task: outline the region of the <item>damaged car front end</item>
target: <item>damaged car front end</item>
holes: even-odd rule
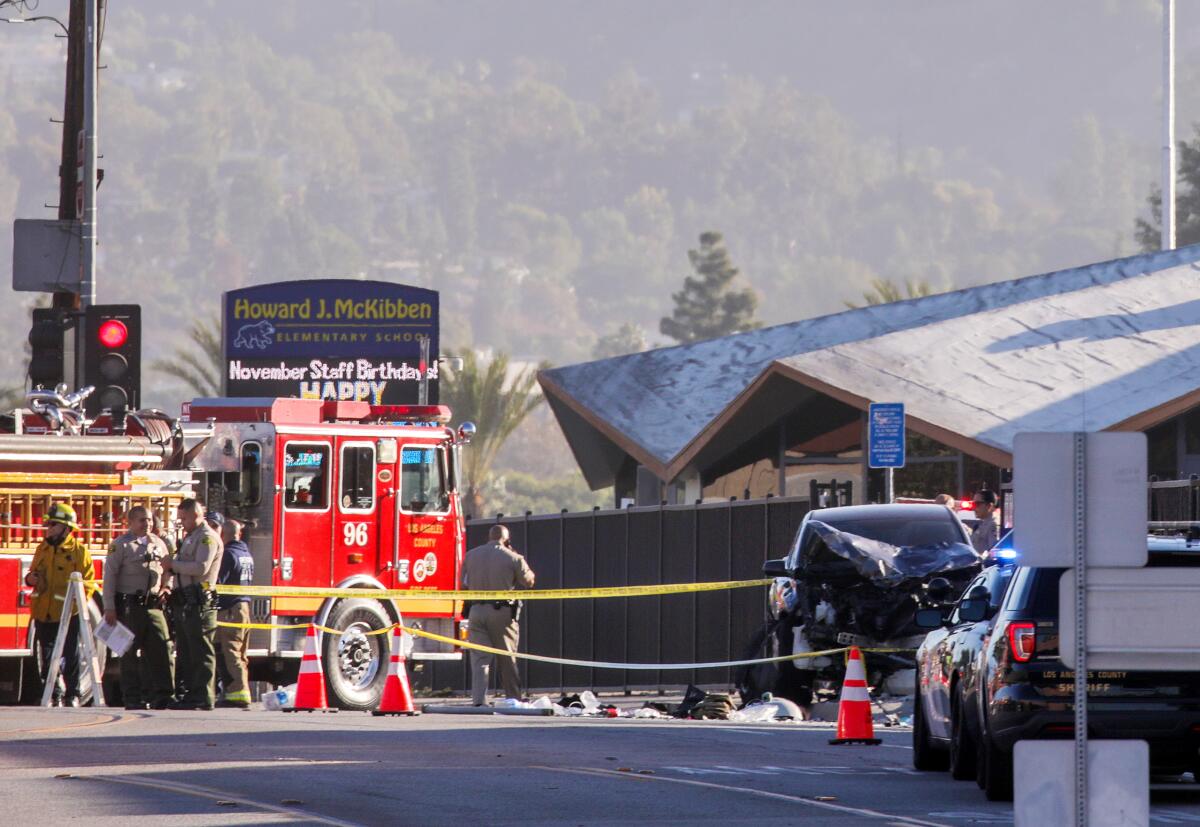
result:
[[[915,612],[922,606],[952,600],[981,568],[980,558],[970,546],[967,530],[953,513],[940,505],[897,504],[839,507],[812,511],[804,518],[786,558],[768,561],[763,572],[775,577],[768,599],[768,622],[751,646],[759,656],[817,653],[852,645],[867,649],[897,650],[867,655],[869,681],[878,686],[892,674],[915,667],[914,653],[926,634],[915,623]],[[807,657],[780,664],[768,664],[744,669],[738,680],[744,697],[756,697],[766,690],[808,705],[815,689],[824,683],[835,689],[841,682],[844,658],[838,654]]]

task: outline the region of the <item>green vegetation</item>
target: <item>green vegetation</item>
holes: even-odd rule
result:
[[[476,437],[464,452],[465,506],[472,514],[482,514],[488,506],[486,493],[492,480],[494,460],[504,443],[526,418],[544,399],[536,386],[536,372],[550,365],[543,363],[537,366],[511,370],[508,354],[498,353],[484,365],[473,350],[462,352],[463,366],[457,371],[445,370],[440,376],[439,386],[440,402],[450,406],[457,423],[471,421],[477,426]]]
[[[193,322],[188,329],[188,344],[176,347],[170,359],[158,359],[151,362],[151,368],[183,382],[188,392],[198,397],[215,397],[221,394],[223,366],[222,360],[221,321],[219,314],[214,314],[209,320]]]
[[[1043,146],[1062,144],[1058,167],[1038,167],[1017,181],[967,137],[946,137],[947,146],[926,146],[861,117],[862,101],[842,95],[835,104],[820,72],[810,81],[794,68],[816,52],[796,44],[809,11],[716,7],[665,12],[635,4],[456,5],[431,0],[348,0],[331,7],[307,0],[230,5],[187,0],[130,0],[111,4],[105,33],[100,101],[104,184],[99,192],[101,301],[141,302],[147,343],[145,403],[175,411],[182,398],[210,390],[217,379],[210,314],[222,291],[260,282],[362,276],[441,290],[443,339],[524,362],[558,364],[645,350],[665,315],[682,342],[755,324],[776,324],[838,310],[878,284],[969,286],[1132,252],[1134,241],[1127,231],[1153,178],[1154,148],[1143,157],[1115,129],[1083,117],[1069,139],[1048,145],[1039,131],[1038,163],[1055,164]],[[16,217],[52,217],[62,132],[49,119],[62,117],[63,45],[52,24],[0,27],[0,263],[12,261],[10,222]],[[531,501],[538,496],[513,473],[529,473],[543,485],[578,472],[545,408],[532,414],[495,456],[493,478]],[[15,388],[23,381],[22,343],[28,330],[28,304],[0,301],[0,388]],[[721,291],[719,275],[735,268],[701,243],[700,264],[688,251],[705,228],[720,227],[743,273],[733,281],[737,304],[709,318],[689,308]],[[886,41],[933,70],[946,58],[887,35]],[[680,289],[690,258],[696,287]],[[906,20],[926,13],[880,9]]]
[[[931,295],[941,291],[935,289],[926,281],[909,280],[903,285],[906,296],[898,285],[885,279],[873,279],[869,290],[863,291],[862,295],[866,306],[885,304],[905,299],[918,298]],[[853,309],[863,306],[853,301],[845,301],[845,307]]]
[[[1191,141],[1179,141],[1177,149],[1176,192],[1176,246],[1180,247],[1200,242],[1200,123],[1193,125],[1194,135]],[[1148,252],[1161,249],[1161,232],[1162,188],[1156,184],[1147,198],[1149,218],[1137,218],[1135,231],[1137,239],[1143,250]]]
[[[660,320],[660,331],[683,345],[755,329],[762,325],[753,318],[759,301],[752,288],[737,286],[739,271],[733,264],[720,233],[710,231],[700,234],[700,248],[687,251],[696,276],[685,277],[683,289],[673,294],[674,308],[671,316]]]

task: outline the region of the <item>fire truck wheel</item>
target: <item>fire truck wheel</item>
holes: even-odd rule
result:
[[[366,599],[352,599],[338,602],[330,612],[325,626],[343,631],[340,635],[326,633],[323,637],[323,668],[326,676],[331,705],[347,710],[374,710],[378,705],[386,678],[389,653],[389,638],[386,634],[366,635],[371,631],[388,628],[392,621],[378,601]]]

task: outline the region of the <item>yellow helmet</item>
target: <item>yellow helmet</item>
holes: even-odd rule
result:
[[[48,524],[53,523],[60,523],[67,526],[73,530],[78,530],[77,517],[75,510],[69,505],[64,503],[55,503],[46,513],[44,519],[44,523]]]

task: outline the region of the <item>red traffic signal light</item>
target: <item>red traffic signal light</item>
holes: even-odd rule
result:
[[[107,348],[113,349],[122,347],[128,339],[128,328],[122,321],[115,319],[108,319],[101,323],[97,332],[98,341]]]
[[[140,366],[141,344],[140,309],[139,305],[93,305],[85,310],[85,327],[84,384],[95,386],[95,392],[85,400],[85,409],[89,415],[95,416],[105,409],[116,411],[123,408],[136,409],[140,402]]]

